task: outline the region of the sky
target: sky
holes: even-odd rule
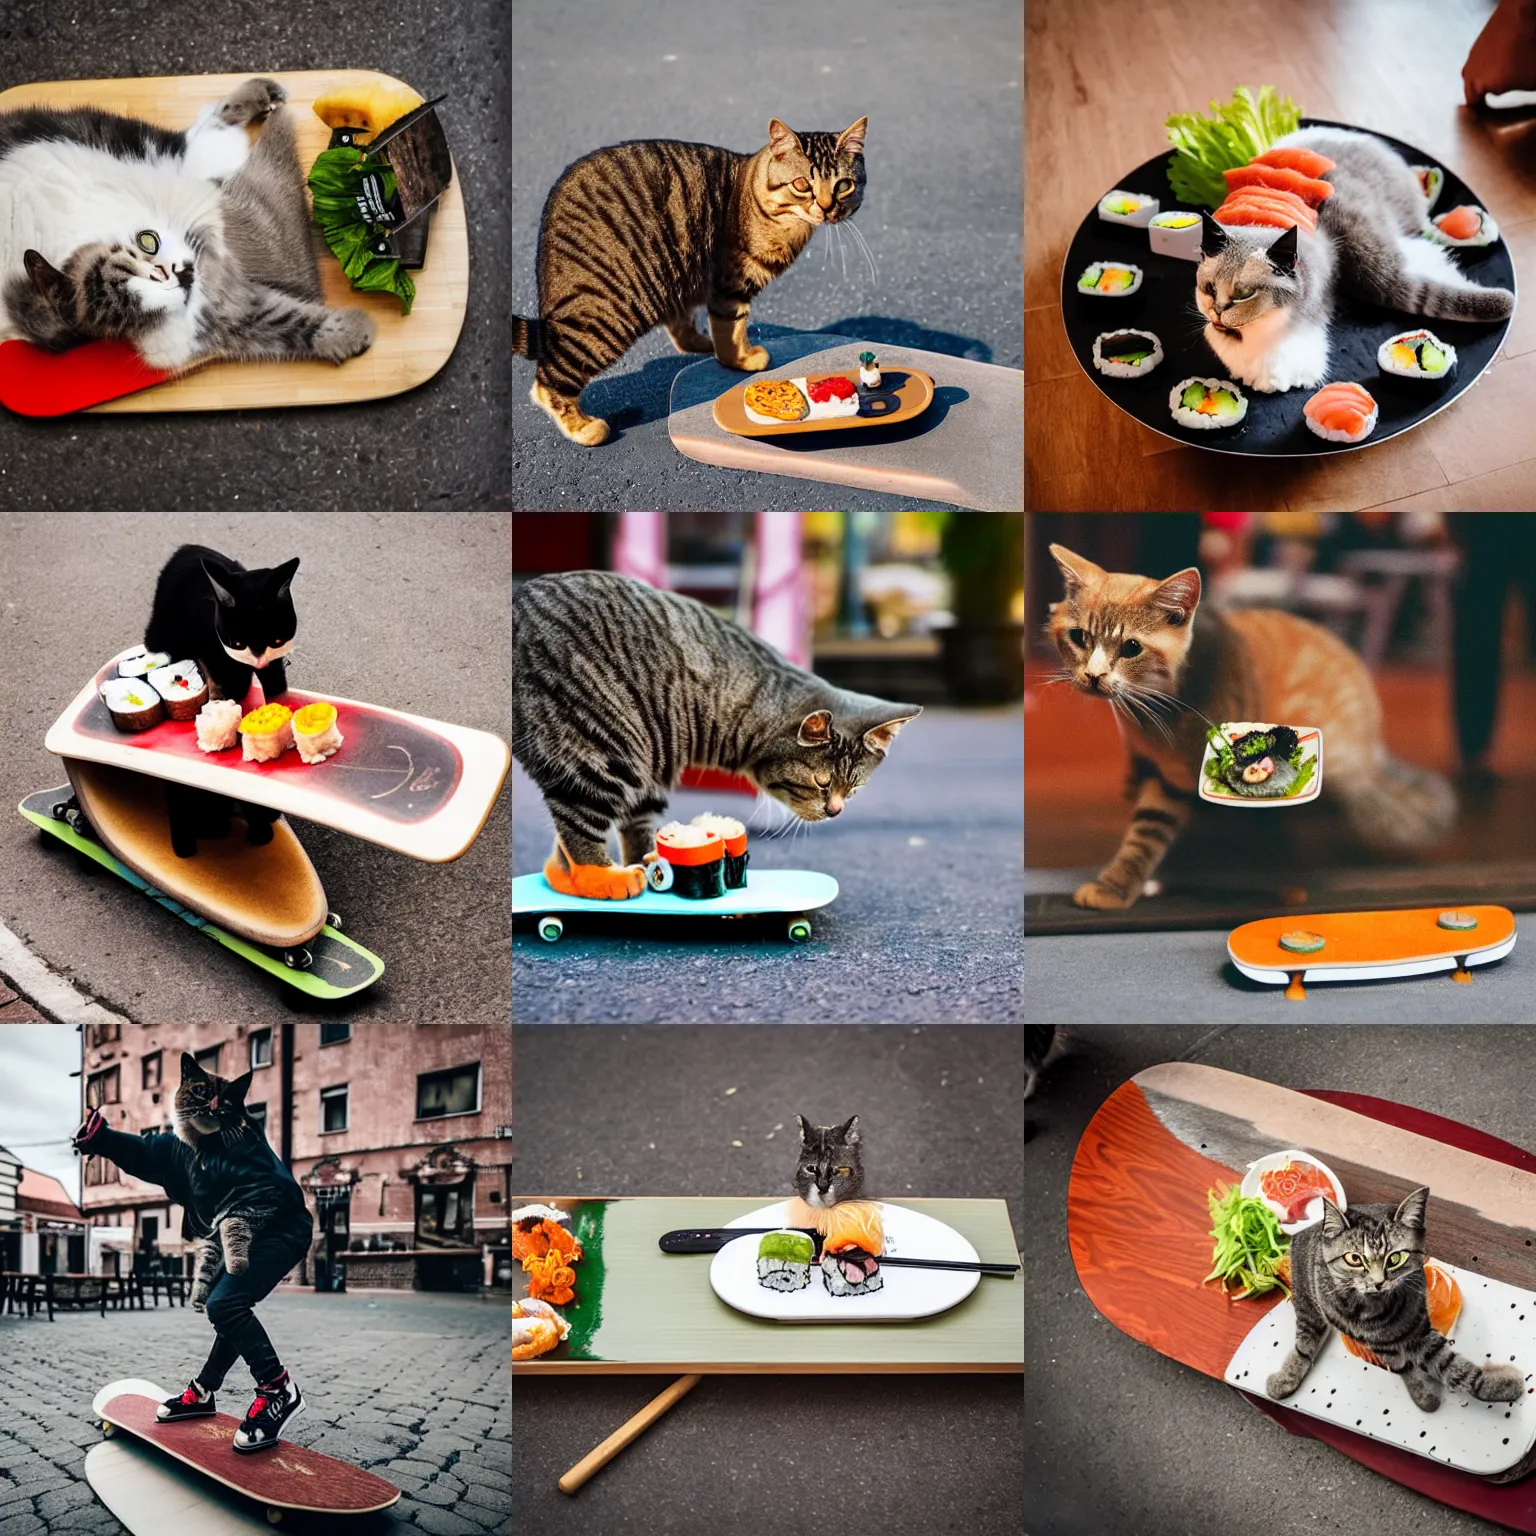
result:
[[[76,1026],[41,1024],[0,1024],[0,1142],[25,1166],[58,1178],[73,1201],[79,1202],[81,1159],[71,1151],[68,1140],[81,1121],[81,1088],[77,1074],[81,1064],[81,1038]]]

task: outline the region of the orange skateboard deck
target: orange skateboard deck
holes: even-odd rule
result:
[[[1351,1204],[1400,1200],[1419,1184],[1430,1186],[1430,1240],[1435,1258],[1526,1290],[1536,1289],[1536,1254],[1526,1236],[1536,1225],[1536,1156],[1440,1116],[1349,1094],[1302,1093],[1194,1063],[1151,1067],[1114,1091],[1096,1113],[1078,1144],[1068,1189],[1068,1237],[1076,1272],[1090,1301],[1116,1328],[1162,1353],[1220,1381],[1249,1335],[1282,1300],[1281,1291],[1238,1302],[1202,1280],[1212,1265],[1208,1189],[1238,1183],[1249,1161],[1282,1147],[1303,1147],[1339,1175]],[[1359,1434],[1346,1425],[1319,1420],[1246,1391],[1248,1400],[1293,1433],[1310,1435],[1400,1484],[1523,1533],[1536,1533],[1536,1483],[1493,1482]]]
[[[195,722],[164,720],[144,732],[119,732],[99,694],[100,684],[113,677],[126,650],[97,672],[48,730],[45,748],[70,762],[96,763],[200,789],[310,820],[429,862],[448,862],[461,856],[475,840],[488,817],[510,767],[510,747],[493,734],[341,698],[288,689],[281,701],[296,712],[307,703],[326,701],[337,706],[343,743],[332,758],[306,765],[292,749],[271,762],[244,762],[240,747],[210,755],[197,748]],[[248,711],[263,702],[258,682],[242,705]]]

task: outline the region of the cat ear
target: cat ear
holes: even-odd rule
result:
[[[855,1114],[839,1128],[837,1134],[839,1139],[850,1145],[859,1144],[860,1138],[857,1128],[859,1116]]]
[[[185,1082],[190,1080],[195,1081],[201,1080],[206,1081],[207,1075],[190,1053],[183,1052],[181,1056],[181,1080]]]
[[[52,307],[64,314],[68,314],[73,296],[73,289],[68,277],[50,264],[37,250],[27,249],[24,254],[24,267],[35,292]]]
[[[1395,1218],[1400,1224],[1422,1231],[1425,1227],[1429,1190],[1427,1186],[1415,1189],[1401,1202],[1396,1211]]]
[[[300,563],[299,558],[295,558],[274,569],[272,573],[274,580],[274,597],[281,598],[287,594]]]
[[[797,736],[798,744],[805,746],[825,746],[831,741],[832,714],[829,710],[821,709],[810,713],[802,720]]]
[[[1325,1238],[1337,1238],[1350,1228],[1347,1219],[1332,1201],[1322,1196],[1324,1211],[1321,1227]]]
[[[796,134],[781,121],[775,117],[770,120],[769,129],[769,149],[774,159],[781,159],[791,152],[799,152],[803,154],[803,148]]]
[[[808,1122],[801,1116],[797,1114],[796,1118],[802,1146],[806,1144],[807,1138]]]
[[[1200,575],[1197,569],[1192,567],[1176,573],[1161,584],[1152,595],[1150,603],[1164,612],[1169,623],[1178,626],[1188,623],[1192,618],[1199,602],[1202,588]]]
[[[240,1077],[228,1083],[224,1091],[226,1098],[231,1098],[242,1106],[251,1084],[254,1070],[250,1070]]]
[[[1202,212],[1201,218],[1202,232],[1201,250],[1204,257],[1218,254],[1226,248],[1229,238],[1225,230],[1209,213]]]
[[[1069,596],[1074,595],[1079,588],[1097,583],[1107,574],[1100,566],[1053,542],[1048,548],[1063,574]]]
[[[200,565],[211,586],[218,603],[227,608],[235,608],[236,600],[232,593],[223,585],[205,561],[199,561]]]
[[[879,724],[865,731],[863,740],[868,750],[883,756],[894,741],[901,728],[923,712],[920,706],[894,706],[903,711],[901,715]]]
[[[1266,254],[1271,265],[1278,271],[1287,275],[1294,274],[1298,256],[1298,226],[1292,225],[1283,232],[1269,247]]]
[[[839,135],[836,146],[839,153],[855,156],[863,153],[868,116],[862,117]]]

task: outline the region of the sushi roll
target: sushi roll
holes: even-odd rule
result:
[[[718,833],[673,821],[658,831],[656,842],[657,859],[650,864],[648,878],[652,889],[671,892],[680,897],[697,900],[724,896],[724,842]]]
[[[301,759],[308,764],[318,763],[334,753],[343,743],[343,737],[337,726],[338,713],[334,705],[321,701],[302,707],[292,718],[293,740]]]
[[[691,825],[720,837],[724,845],[725,855],[723,863],[724,884],[727,889],[745,888],[747,881],[746,871],[750,856],[747,850],[747,833],[742,823],[734,818],[707,813],[693,817]]]
[[[135,647],[122,658],[118,665],[118,676],[122,678],[144,678],[151,672],[170,663],[172,659],[168,653],[148,651],[143,645]]]
[[[1137,227],[1146,227],[1159,209],[1159,200],[1151,196],[1115,189],[1102,198],[1098,205],[1098,216],[1105,221]]]
[[[1383,374],[1397,378],[1432,383],[1442,383],[1454,374],[1457,362],[1457,350],[1424,328],[1397,334],[1382,343],[1377,354],[1378,367]]]
[[[1426,200],[1426,206],[1432,208],[1441,193],[1444,183],[1444,171],[1437,166],[1416,165],[1410,167],[1417,178]]]
[[[1497,223],[1486,211],[1473,205],[1461,205],[1431,220],[1432,237],[1442,244],[1459,248],[1489,246],[1500,238]]]
[[[1121,299],[1128,298],[1141,288],[1143,270],[1133,264],[1105,261],[1090,264],[1078,278],[1077,288],[1080,295]]]
[[[883,1289],[883,1274],[879,1266],[877,1257],[854,1245],[835,1253],[824,1252],[821,1268],[829,1294],[836,1297],[854,1296],[872,1293]]]
[[[1361,441],[1373,431],[1377,423],[1379,412],[1376,401],[1362,386],[1354,382],[1337,382],[1325,386],[1307,400],[1304,406],[1304,419],[1309,430],[1328,441],[1354,444]]]
[[[1156,254],[1199,262],[1202,255],[1202,226],[1199,214],[1183,210],[1171,210],[1156,215],[1148,226],[1150,249]]]
[[[878,1203],[867,1201],[838,1202],[829,1208],[821,1268],[828,1292],[839,1297],[865,1294],[883,1289],[883,1277],[877,1261],[884,1251],[883,1226]]]
[[[176,721],[193,721],[209,696],[208,684],[202,679],[195,661],[181,661],[152,670],[145,680],[157,691],[164,702],[167,716]]]
[[[1101,333],[1094,341],[1092,355],[1095,369],[1111,378],[1135,378],[1150,373],[1163,360],[1164,354],[1158,337],[1151,332],[1135,330]]]
[[[246,715],[240,722],[238,728],[242,741],[242,757],[245,762],[261,762],[275,760],[295,744],[292,722],[293,714],[287,706],[269,703]]]
[[[239,743],[239,726],[243,712],[239,703],[226,699],[209,701],[202,706],[195,719],[197,745],[204,753],[215,753],[232,748]]]
[[[1204,378],[1189,378],[1174,386],[1169,395],[1170,409],[1175,422],[1190,429],[1202,431],[1236,426],[1245,418],[1248,407],[1246,397],[1237,385],[1227,380]]]
[[[813,1240],[803,1233],[791,1231],[767,1233],[761,1238],[758,1250],[757,1269],[759,1284],[764,1288],[780,1292],[795,1292],[809,1287],[814,1248]]]
[[[530,1297],[514,1300],[511,1308],[512,1326],[512,1359],[519,1360],[534,1358],[555,1349],[569,1334],[571,1326],[548,1302]]]
[[[112,678],[101,685],[100,696],[109,710],[113,725],[123,733],[138,733],[149,729],[164,719],[164,704],[159,694],[142,678]]]

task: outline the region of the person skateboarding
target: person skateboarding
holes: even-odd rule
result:
[[[156,1418],[169,1423],[215,1415],[215,1394],[237,1359],[244,1359],[256,1383],[256,1395],[232,1441],[233,1450],[247,1455],[277,1446],[282,1428],[305,1409],[305,1400],[252,1310],[308,1252],[314,1225],[299,1186],[268,1145],[260,1127],[245,1114],[244,1101],[253,1074],[231,1081],[205,1071],[189,1053],[181,1054],[181,1080],[174,1097],[174,1131],[132,1134],[111,1130],[98,1110],[91,1110],[71,1140],[81,1155],[103,1157],[134,1177],[162,1186],[171,1200],[184,1206],[183,1235],[214,1246],[199,1262],[199,1290],[208,1264],[217,1274],[201,1306],[216,1334],[206,1363],[179,1395],[162,1402]]]

